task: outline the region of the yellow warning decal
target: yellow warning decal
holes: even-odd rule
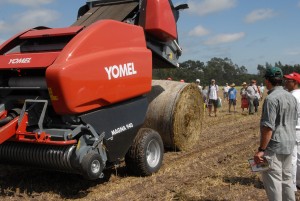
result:
[[[57,101],[58,99],[58,97],[53,95],[53,92],[51,88],[48,88],[49,93],[51,101],[52,100],[53,101]]]

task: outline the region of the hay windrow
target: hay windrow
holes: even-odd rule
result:
[[[203,105],[202,96],[198,88],[195,84],[189,84],[164,80],[153,80],[151,93],[148,95],[149,105],[144,126],[149,127],[159,132],[162,137],[165,146],[173,149],[186,150],[194,147],[199,141],[199,137],[201,132],[203,116]]]

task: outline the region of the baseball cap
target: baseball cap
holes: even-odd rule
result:
[[[299,74],[295,72],[292,73],[287,75],[284,75],[285,78],[288,79],[294,80],[298,82],[299,84],[300,82],[300,74]]]
[[[195,81],[200,83],[200,79],[195,79],[197,80]]]
[[[268,78],[272,77],[281,78],[283,77],[283,74],[281,69],[277,67],[270,67],[272,68],[268,68],[267,67],[266,72],[264,76],[265,78],[269,77]]]

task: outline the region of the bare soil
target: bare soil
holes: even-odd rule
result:
[[[199,131],[200,139],[199,143],[189,151],[181,152],[175,152],[169,151],[165,153],[163,165],[159,172],[149,177],[138,177],[128,174],[124,166],[105,172],[106,178],[101,180],[93,181],[87,181],[76,175],[28,168],[24,168],[8,166],[0,166],[0,199],[5,201],[12,200],[29,200],[33,201],[44,200],[80,200],[84,201],[91,200],[118,201],[141,200],[145,201],[150,200],[186,200],[191,201],[206,200],[204,201],[223,200],[267,200],[265,192],[259,174],[255,174],[250,171],[247,159],[251,158],[258,147],[259,141],[259,127],[260,111],[254,115],[248,115],[247,112],[242,113],[240,107],[240,102],[238,100],[237,113],[228,113],[228,107],[226,102],[220,110],[217,117],[209,117],[206,111],[203,123],[203,131]],[[297,192],[298,200],[300,200],[299,194]]]

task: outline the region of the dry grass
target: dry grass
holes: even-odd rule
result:
[[[127,174],[124,166],[106,173],[106,175],[110,175],[106,181],[101,181],[89,182],[82,179],[79,176],[33,169],[15,168],[2,165],[0,177],[1,200],[79,200],[83,201],[98,200],[107,200],[123,201],[134,200],[191,201],[234,200],[238,201],[243,200],[266,200],[266,195],[262,183],[258,174],[251,173],[246,159],[252,157],[258,145],[259,135],[259,122],[260,114],[252,115],[242,114],[238,105],[238,113],[227,114],[227,105],[225,104],[218,114],[218,117],[209,117],[205,114],[203,129],[199,137],[199,141],[192,150],[183,152],[166,152],[163,165],[159,172],[149,177],[137,177]]]

